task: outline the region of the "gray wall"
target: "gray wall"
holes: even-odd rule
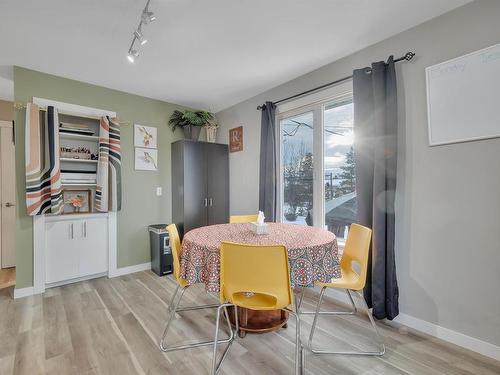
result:
[[[220,122],[219,141],[228,142],[228,129],[244,125],[244,151],[230,155],[231,189],[231,214],[254,213],[258,207],[258,173],[260,122],[260,114],[255,107],[267,100],[275,100],[351,74],[353,68],[362,67],[373,61],[386,59],[389,54],[399,56],[411,49],[418,54],[412,63],[402,63],[398,67],[400,131],[400,152],[397,199],[397,264],[400,289],[400,312],[500,346],[500,274],[499,269],[500,261],[500,139],[495,139],[435,147],[428,147],[425,81],[424,67],[495,44],[500,43],[500,0],[485,0],[474,2],[289,82],[216,114]]]

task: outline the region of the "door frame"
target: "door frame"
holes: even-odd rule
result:
[[[0,120],[0,128],[6,128],[11,129],[12,133],[12,142],[15,147],[14,128],[14,121],[2,120]],[[0,269],[2,269],[3,246],[2,245],[3,234],[1,230],[2,220],[1,211],[0,214]],[[17,208],[18,207],[14,206],[15,218],[14,220],[17,220]],[[1,196],[0,197],[0,204],[3,206],[4,203]],[[13,205],[17,205],[17,201],[15,201]],[[15,246],[15,241],[14,244],[14,252],[16,251]],[[15,162],[15,153],[14,155],[14,164]],[[16,182],[14,178],[14,180],[14,185]],[[0,178],[0,184],[1,182],[1,176]],[[0,207],[0,210],[4,208]],[[15,233],[12,234],[15,236]],[[1,195],[1,190],[0,193]]]

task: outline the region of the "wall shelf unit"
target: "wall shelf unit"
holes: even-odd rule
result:
[[[48,288],[92,278],[105,276],[112,277],[117,275],[116,220],[116,212],[93,212],[87,213],[66,213],[62,215],[38,215],[33,217],[34,233],[34,285],[33,289],[35,294],[43,293]],[[115,112],[33,97],[33,102],[41,108],[52,106],[57,108],[60,122],[83,125],[91,130],[93,135],[59,132],[59,146],[70,149],[86,148],[93,154],[98,154],[99,144],[99,121],[102,116],[117,117]],[[62,187],[74,190],[79,188],[92,191],[90,200],[94,201],[96,185],[97,167],[98,160],[66,158],[60,158],[61,176]],[[95,205],[91,204],[92,209],[95,210]]]

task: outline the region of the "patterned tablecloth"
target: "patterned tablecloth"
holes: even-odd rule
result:
[[[289,256],[292,286],[313,286],[315,281],[327,282],[334,278],[340,278],[337,240],[333,233],[317,228],[299,225],[276,223],[269,223],[269,235],[256,235],[251,223],[239,223],[237,224],[223,224],[203,227],[192,230],[186,234],[183,239],[181,257],[181,276],[191,284],[198,283],[204,283],[208,292],[219,292],[220,250],[221,241],[262,245],[282,244],[286,246]]]

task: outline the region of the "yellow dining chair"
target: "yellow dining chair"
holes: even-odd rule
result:
[[[356,224],[351,224],[343,255],[340,263],[342,275],[340,279],[332,279],[330,283],[317,282],[316,285],[322,287],[315,312],[300,312],[300,314],[314,314],[314,319],[312,324],[308,342],[308,348],[315,354],[368,355],[375,356],[382,356],[385,352],[385,347],[371,313],[367,305],[363,295],[363,289],[366,283],[368,264],[369,248],[372,234],[372,230],[366,227]],[[313,339],[319,315],[354,315],[357,311],[351,293],[356,294],[362,302],[377,337],[381,345],[380,351],[338,351],[318,349],[313,349]],[[331,288],[344,289],[349,297],[353,310],[348,312],[336,311],[320,311],[320,310],[326,288]],[[352,267],[357,263],[359,269],[359,273]],[[299,307],[302,300],[304,288],[299,303]]]
[[[229,223],[241,223],[256,222],[257,220],[258,215],[231,215],[230,218]]]
[[[219,307],[219,304],[201,305],[179,308],[179,305],[184,293],[190,286],[187,281],[180,276],[180,258],[181,244],[177,228],[175,224],[169,224],[166,228],[169,235],[169,239],[173,257],[173,275],[176,282],[177,286],[170,302],[168,309],[169,314],[164,332],[159,344],[160,349],[165,352],[180,350],[202,346],[212,345],[214,341],[208,341],[198,342],[175,346],[171,347],[167,347],[166,342],[166,337],[175,314],[179,312],[206,309],[215,309]],[[227,309],[224,309],[224,314],[229,328],[230,334],[229,338],[219,341],[219,343],[224,343],[232,341],[234,334],[228,317]],[[179,299],[175,299],[180,292]],[[222,312],[218,308],[217,313]]]
[[[212,368],[212,374],[216,373],[224,358],[227,351],[223,354],[218,367],[216,368],[219,320],[220,311],[230,306],[234,306],[236,331],[238,333],[238,307],[254,310],[286,310],[295,316],[297,322],[296,327],[295,374],[299,374],[300,368],[300,362],[299,358],[301,353],[300,334],[300,320],[295,307],[292,293],[287,249],[283,245],[265,246],[250,245],[222,242],[220,252],[220,304],[217,316],[213,351]]]

